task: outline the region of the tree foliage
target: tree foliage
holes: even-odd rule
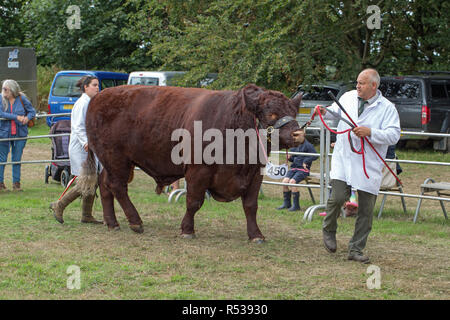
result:
[[[141,37],[146,46],[141,48],[163,69],[190,70],[191,84],[207,72],[219,72],[220,78],[212,85],[218,88],[237,88],[246,83],[253,82],[266,87],[287,91],[295,89],[297,84],[328,80],[352,81],[362,68],[371,67],[378,68],[382,74],[399,74],[412,73],[422,69],[448,69],[449,18],[448,1],[417,0],[378,1],[381,21],[379,29],[370,29],[367,24],[373,13],[367,10],[373,2],[365,0],[309,0],[299,1],[277,0],[261,0],[179,1],[175,0],[157,1],[129,0],[135,7],[136,13],[130,16],[130,24],[122,31],[129,36]]]
[[[422,69],[433,70],[449,70],[449,40],[450,2],[443,0],[386,0],[382,1],[356,0],[159,0],[47,0],[13,1],[4,0],[0,8],[1,45],[12,43],[23,43],[36,48],[40,64],[56,64],[63,68],[143,70],[184,70],[189,72],[183,80],[183,85],[194,85],[209,72],[219,72],[219,79],[212,84],[213,88],[234,89],[250,82],[269,88],[288,92],[294,90],[298,84],[329,80],[352,81],[363,67],[376,67],[382,75],[414,73]],[[69,30],[66,25],[68,15],[66,11],[69,5],[78,5],[81,10],[81,29]],[[380,27],[371,28],[368,22],[377,17],[368,9],[371,4],[379,7]],[[23,26],[13,30],[12,25]]]
[[[24,13],[28,28],[27,33],[28,43],[37,48],[38,60],[40,64],[55,64],[67,69],[124,69],[133,64],[128,54],[136,48],[135,44],[119,37],[120,31],[125,25],[128,19],[123,7],[125,1],[115,0],[78,0],[74,1],[60,0],[34,0],[29,2]],[[72,13],[66,9],[73,5],[80,7],[80,28],[69,28],[67,22]]]
[[[25,39],[25,30],[24,26],[21,21],[21,17],[25,0],[2,0],[0,3],[0,47],[13,46],[22,46]]]

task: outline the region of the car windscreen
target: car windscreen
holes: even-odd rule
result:
[[[130,80],[130,85],[141,85],[158,86],[159,84],[159,79],[154,77],[132,77]]]
[[[115,86],[115,82],[114,79],[102,79],[101,82],[101,88],[104,89],[111,87],[114,87]]]
[[[417,81],[382,81],[380,84],[379,89],[385,98],[389,99],[406,99],[417,100],[421,98],[421,83]]]
[[[326,101],[331,100],[330,96],[328,95],[328,91],[330,91],[336,96],[338,95],[339,91],[338,89],[327,87],[311,87],[304,91],[302,89],[301,92],[303,95],[302,100],[322,101]]]
[[[127,79],[117,79],[115,80],[116,86],[125,85],[127,84]]]
[[[81,93],[80,89],[75,85],[82,76],[83,75],[70,76],[72,75],[61,75],[56,78],[55,83],[53,87],[52,94],[53,96],[68,97],[80,97]]]

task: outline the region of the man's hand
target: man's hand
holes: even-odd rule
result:
[[[88,152],[88,143],[86,143],[83,147],[86,152]]]
[[[317,109],[322,115],[326,115],[325,114],[327,111],[325,107],[321,105],[317,105],[315,108],[317,113]]]
[[[367,127],[362,127],[356,127],[352,129],[353,133],[358,137],[362,137],[371,136],[371,129]]]

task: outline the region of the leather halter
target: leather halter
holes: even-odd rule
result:
[[[278,129],[282,127],[288,123],[292,121],[296,121],[293,117],[289,116],[285,116],[277,120],[273,126],[268,126],[266,129],[267,134],[267,138],[268,142],[271,142],[271,134],[275,131],[273,130]],[[256,129],[264,129],[262,126],[262,125],[258,118],[255,117],[255,125]]]
[[[289,116],[285,116],[277,120],[273,126],[269,126],[266,128],[269,135],[276,129],[278,129],[282,127],[292,121],[296,121],[293,117]],[[257,118],[259,125],[258,123],[258,128],[262,128],[261,122]]]

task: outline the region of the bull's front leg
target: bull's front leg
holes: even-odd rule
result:
[[[195,213],[200,209],[204,202],[205,197],[205,193],[207,188],[206,182],[204,177],[210,176],[209,169],[203,167],[193,166],[188,169],[185,176],[186,182],[187,191],[186,198],[186,212],[181,224],[181,237],[189,239],[195,238],[194,219]]]
[[[196,194],[198,193],[193,194],[188,191],[186,199],[186,208],[187,206],[186,212],[181,224],[181,236],[184,238],[195,238],[194,219],[195,213],[200,209],[203,204],[205,196],[205,192],[202,192],[202,194]],[[188,189],[189,190],[189,186]]]
[[[263,243],[265,240],[265,238],[258,227],[256,218],[258,206],[258,196],[263,177],[261,174],[257,174],[254,179],[251,185],[246,194],[241,197],[244,211],[246,216],[247,224],[247,230],[248,236],[250,241],[257,243]]]

